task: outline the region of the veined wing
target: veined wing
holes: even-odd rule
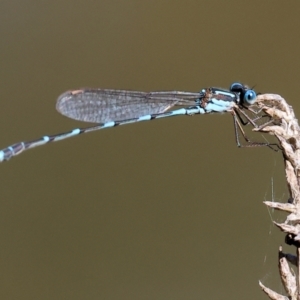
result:
[[[191,106],[195,104],[195,100],[199,99],[200,93],[183,92],[179,91],[146,92],[122,90],[98,89],[83,89],[79,90],[69,91],[58,97],[56,108],[61,114],[73,119],[88,122],[99,123],[103,123],[111,121],[119,121],[127,119],[135,118],[146,115],[161,113],[176,105],[177,106]]]

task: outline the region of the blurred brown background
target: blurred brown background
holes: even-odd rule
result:
[[[217,115],[171,118],[100,131],[34,149],[0,165],[1,182],[0,191],[0,241],[0,299],[267,299],[258,286],[258,280],[281,293],[282,289],[277,270],[277,250],[284,237],[272,226],[272,219],[280,221],[282,216],[266,209],[262,201],[272,199],[285,202],[288,197],[281,155],[266,148],[237,149],[235,142],[231,115]],[[0,149],[23,140],[28,140],[86,125],[60,116],[55,109],[56,97],[66,90],[87,87],[145,90],[176,90],[197,91],[208,86],[228,87],[234,81],[245,82],[260,92],[278,93],[285,97],[299,116],[300,108],[298,102],[300,37],[299,1],[140,1],[136,0],[126,1],[55,1],[3,0],[0,4],[1,71]]]

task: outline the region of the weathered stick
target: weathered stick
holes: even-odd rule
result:
[[[270,116],[273,121],[271,125],[262,126],[254,129],[254,131],[265,132],[275,135],[282,150],[285,167],[286,178],[290,196],[289,203],[280,203],[267,201],[263,202],[268,206],[288,213],[287,217],[284,223],[273,222],[276,226],[286,233],[285,243],[296,246],[296,255],[282,253],[282,247],[279,248],[279,269],[282,282],[288,296],[281,295],[264,286],[260,281],[259,283],[263,291],[268,295],[270,299],[279,300],[285,299],[300,300],[300,268],[299,263],[300,259],[300,130],[298,122],[292,109],[281,96],[273,94],[264,94],[258,96],[257,105],[263,111]],[[295,265],[298,273],[294,274],[288,263]]]

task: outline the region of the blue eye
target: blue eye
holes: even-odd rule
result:
[[[243,100],[244,104],[247,105],[251,105],[255,103],[257,95],[256,94],[254,90],[247,90],[244,95]]]

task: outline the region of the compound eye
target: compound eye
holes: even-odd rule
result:
[[[244,86],[240,83],[237,82],[233,83],[230,87],[230,91],[235,92],[242,92],[244,90]]]
[[[251,105],[255,103],[257,95],[256,94],[254,90],[247,90],[244,95],[243,99],[243,103],[246,105]]]

